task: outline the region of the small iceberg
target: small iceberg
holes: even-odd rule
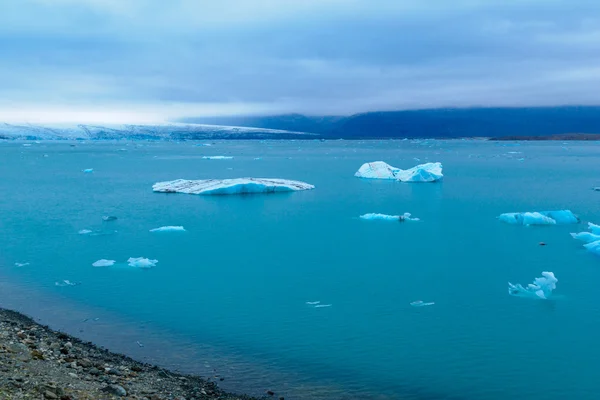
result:
[[[255,193],[266,193],[296,191],[314,189],[314,186],[304,182],[281,179],[251,178],[237,178],[235,179],[187,180],[181,179],[170,181],[157,183],[153,185],[153,191],[165,193],[180,193],[204,195],[252,194]]]
[[[365,220],[376,220],[393,221],[397,222],[412,221],[419,221],[419,218],[412,218],[410,213],[405,213],[402,215],[389,215],[377,213],[368,213],[358,217]]]
[[[570,210],[557,210],[555,211],[525,212],[513,213],[507,213],[501,214],[498,218],[500,221],[511,224],[528,226],[531,225],[545,225],[568,224],[575,224],[580,222],[579,218],[573,214]]]
[[[542,277],[535,278],[533,283],[529,284],[525,288],[520,284],[515,285],[509,282],[508,285],[508,293],[513,296],[534,298],[547,299],[551,296],[552,292],[556,287],[557,279],[552,272],[546,272],[542,272]]]
[[[88,168],[90,169],[84,169],[83,172],[86,173],[91,173],[93,172],[93,168]]]
[[[93,231],[87,229],[83,229],[79,231],[78,230],[78,234],[83,235],[91,234]]]
[[[14,267],[22,267],[30,265],[30,263],[29,262],[23,263],[16,262],[14,265],[16,266]]]
[[[111,221],[114,221],[118,219],[116,216],[102,216],[102,220],[107,222]]]
[[[318,304],[313,307],[315,308],[323,308],[330,307],[333,305],[331,304]]]
[[[233,157],[229,156],[204,156],[201,158],[211,160],[220,160],[233,159]]]
[[[417,300],[419,301],[414,301],[409,304],[414,307],[419,307],[430,306],[436,304],[433,302],[424,302],[421,300]]]
[[[592,231],[590,232],[571,233],[571,236],[575,239],[585,242],[584,247],[589,251],[597,255],[600,255],[600,226],[592,223],[588,223],[588,229]]]
[[[128,265],[131,267],[146,269],[154,267],[158,261],[158,260],[149,259],[147,258],[139,257],[137,258],[129,258],[128,261]]]
[[[66,280],[62,280],[64,281],[56,282],[55,281],[55,286],[61,287],[72,286],[80,285],[80,283],[70,282],[72,281]]]
[[[114,265],[116,261],[114,260],[100,259],[92,264],[93,267],[109,267]]]
[[[156,229],[151,229],[150,232],[184,232],[185,230],[183,226],[162,226],[164,227],[154,228]]]
[[[320,304],[320,301],[307,301],[306,304],[309,305],[315,305]]]
[[[381,161],[377,161],[363,164],[355,174],[356,177],[371,179],[379,179],[398,180],[404,182],[435,182],[443,179],[442,166],[440,162],[421,164],[406,170],[399,169]]]

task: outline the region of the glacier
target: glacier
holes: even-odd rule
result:
[[[380,220],[400,222],[407,221],[419,221],[419,218],[411,218],[411,213],[405,213],[402,215],[389,215],[377,213],[368,213],[358,217],[365,220]]]
[[[363,164],[355,174],[356,177],[370,179],[377,179],[396,180],[404,182],[435,182],[443,179],[442,166],[440,162],[421,164],[406,170],[403,170],[392,166],[382,161],[377,161]]]
[[[127,260],[129,266],[132,267],[141,268],[145,269],[153,267],[158,263],[158,260],[141,257],[135,258],[132,257]]]
[[[314,189],[313,185],[304,182],[281,179],[257,178],[238,178],[234,179],[219,179],[197,180],[190,180],[178,179],[173,181],[159,182],[153,185],[153,192],[172,193],[180,193],[204,195],[218,195],[239,194],[262,193],[282,192],[306,190]]]
[[[503,213],[497,218],[501,221],[510,224],[523,225],[527,226],[532,225],[545,225],[568,224],[575,224],[580,222],[579,218],[573,214],[570,210],[558,210],[554,211],[524,212]]]
[[[116,261],[114,260],[100,259],[92,264],[93,267],[109,267],[114,265]]]
[[[548,299],[551,295],[554,289],[556,289],[556,284],[558,281],[553,272],[542,271],[542,277],[535,278],[533,283],[529,284],[525,288],[520,284],[515,285],[509,282],[508,285],[508,293],[511,295],[521,297],[526,297],[542,299]]]
[[[150,230],[149,232],[182,232],[186,231],[183,226],[162,226],[164,227],[155,228]]]

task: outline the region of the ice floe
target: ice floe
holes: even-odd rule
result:
[[[556,289],[556,284],[558,281],[553,272],[547,272],[542,272],[542,277],[535,278],[533,283],[529,284],[525,287],[520,284],[516,284],[508,283],[508,293],[514,296],[535,298],[544,299],[548,299],[551,295],[554,289]]]
[[[398,180],[404,182],[434,182],[443,179],[442,166],[440,162],[421,164],[406,170],[399,169],[381,161],[376,161],[363,164],[355,174],[356,177],[371,179],[379,179]]]
[[[220,160],[233,159],[233,157],[229,156],[204,156],[201,158],[211,160]]]
[[[134,258],[133,257],[128,259],[128,264],[130,267],[143,268],[145,269],[154,267],[158,261],[159,260],[150,259],[142,257]]]
[[[253,178],[238,178],[234,179],[185,180],[181,179],[172,181],[160,182],[153,185],[154,192],[173,193],[180,193],[206,195],[242,194],[296,191],[314,189],[314,186],[304,182],[281,179]]]
[[[150,232],[181,232],[185,231],[185,230],[183,226],[162,226],[164,227],[155,228],[150,230]]]
[[[368,213],[358,217],[365,220],[380,220],[400,222],[409,221],[419,221],[419,218],[412,218],[410,213],[405,213],[402,215],[389,215],[377,213]]]
[[[579,222],[579,218],[574,215],[570,210],[557,210],[555,211],[525,212],[511,213],[503,213],[498,218],[500,221],[511,224],[522,225],[545,225],[568,224],[575,224]]]
[[[93,267],[109,267],[114,265],[116,261],[114,260],[100,259],[92,264]]]
[[[64,287],[69,286],[73,286],[80,285],[80,283],[70,282],[72,281],[66,280],[62,280],[64,281],[55,282],[55,286]]]
[[[421,300],[417,300],[419,301],[414,301],[409,304],[414,307],[419,307],[430,306],[436,304],[433,302],[424,302]]]
[[[600,255],[600,226],[592,223],[588,223],[588,229],[592,231],[590,232],[571,233],[571,236],[575,239],[585,242],[584,247],[589,251],[597,255]]]

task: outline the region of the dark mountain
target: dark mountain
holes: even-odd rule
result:
[[[297,114],[269,116],[202,118],[187,118],[183,122],[223,125],[230,125],[318,133],[330,138],[388,138],[393,137],[424,138],[491,137],[556,135],[571,133],[600,133],[600,107],[590,106],[564,107],[499,108],[436,109],[361,113],[346,117],[324,116],[320,117],[306,116]]]

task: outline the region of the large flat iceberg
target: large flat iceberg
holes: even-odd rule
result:
[[[575,224],[579,222],[579,218],[574,215],[570,210],[558,210],[554,211],[527,212],[511,213],[507,213],[501,214],[498,218],[500,221],[511,224],[522,225],[545,225],[568,224]]]
[[[398,180],[404,182],[434,182],[443,179],[442,166],[440,162],[421,164],[406,170],[399,169],[381,161],[376,161],[363,164],[355,174],[356,177],[371,179],[379,179]]]
[[[313,185],[304,182],[281,179],[251,178],[238,178],[234,179],[185,180],[181,179],[170,181],[157,183],[153,185],[154,192],[173,193],[180,193],[206,195],[245,194],[256,193],[265,193],[295,191],[314,189]]]
[[[533,283],[529,284],[525,288],[520,284],[515,285],[509,282],[508,285],[508,293],[514,296],[547,299],[551,296],[552,292],[556,287],[557,279],[552,272],[542,272],[542,277],[535,278]]]
[[[389,215],[377,213],[366,213],[368,214],[361,215],[360,218],[366,220],[379,220],[400,222],[409,221],[419,221],[419,218],[412,218],[410,213],[405,213],[402,215]]]

